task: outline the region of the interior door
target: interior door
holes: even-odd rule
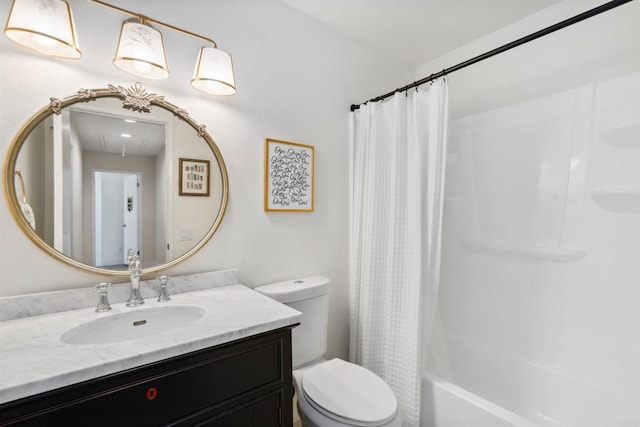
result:
[[[140,211],[139,182],[137,174],[129,174],[124,177],[123,192],[124,201],[123,206],[123,239],[124,245],[123,256],[124,264],[127,265],[127,254],[129,249],[133,249],[136,254],[140,254],[139,239],[139,215]]]

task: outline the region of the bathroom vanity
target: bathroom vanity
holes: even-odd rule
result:
[[[160,303],[148,298],[144,306],[132,308],[117,303],[109,313],[95,313],[93,307],[7,321],[0,323],[0,425],[59,425],[85,423],[108,426],[123,425],[292,426],[291,330],[298,322],[300,313],[241,285],[233,285],[174,295],[169,303]],[[156,312],[182,312],[186,306],[189,313],[199,309],[200,316],[181,325],[179,317],[175,317],[177,326],[158,331],[151,329],[148,335],[134,336],[109,331],[110,323],[139,317],[130,327],[151,327],[153,322],[137,326],[148,314]],[[107,331],[104,337],[93,339],[103,329]]]

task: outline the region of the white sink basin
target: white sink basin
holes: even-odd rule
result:
[[[81,324],[68,330],[61,335],[60,339],[67,344],[87,345],[92,344],[105,344],[138,339],[148,337],[168,331],[177,329],[197,320],[204,316],[205,311],[202,307],[183,305],[172,305],[170,306],[132,309],[128,311],[109,315]]]

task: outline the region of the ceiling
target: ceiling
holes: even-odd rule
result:
[[[71,111],[71,120],[76,131],[78,140],[83,150],[94,151],[122,155],[124,149],[124,155],[155,156],[165,147],[165,125],[136,120],[125,121],[122,117],[111,116],[81,111]],[[123,135],[130,135],[124,138]]]
[[[371,48],[390,54],[404,63],[416,66],[499,29],[560,1],[561,0],[281,0],[287,4],[341,32]]]

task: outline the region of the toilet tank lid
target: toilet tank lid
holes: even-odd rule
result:
[[[328,278],[321,276],[312,276],[301,278],[288,280],[265,285],[254,288],[254,290],[282,303],[288,303],[302,300],[328,294],[330,282]]]

